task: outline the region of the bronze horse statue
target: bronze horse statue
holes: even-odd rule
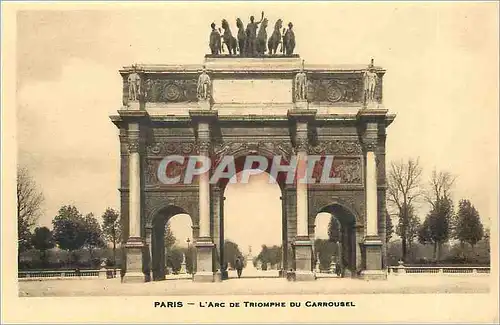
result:
[[[257,37],[257,42],[256,46],[257,54],[260,55],[264,55],[266,51],[267,32],[266,30],[268,23],[268,22],[267,18],[264,18],[259,29]]]
[[[247,50],[247,46],[246,41],[247,43],[247,37],[243,22],[240,18],[236,18],[236,25],[238,29],[238,33],[237,36],[239,52],[241,56],[247,55],[246,54]]]
[[[228,23],[226,19],[223,19],[221,24],[222,28],[224,31],[223,36],[223,40],[228,50],[230,56],[232,54],[236,55],[237,43],[236,38],[232,36],[232,34]]]
[[[272,34],[268,41],[268,46],[269,54],[272,55],[277,53],[278,46],[282,43],[281,29],[282,27],[282,20],[278,19],[275,24],[273,33]]]

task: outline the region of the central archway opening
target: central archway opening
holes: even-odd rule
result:
[[[246,170],[242,166],[241,160],[246,157],[242,157],[236,160],[236,173],[221,186],[223,193],[223,204],[220,227],[220,243],[221,251],[220,268],[223,274],[223,279],[238,279],[238,257],[243,263],[243,268],[240,274],[241,278],[272,277],[280,277],[285,264],[283,252],[287,249],[286,237],[283,230],[286,229],[286,219],[283,214],[282,195],[280,180],[273,179],[269,172],[269,168],[265,170],[259,170],[258,174],[245,175]]]
[[[151,228],[146,230],[150,233],[150,251],[151,255],[150,260],[151,276],[153,281],[158,281],[173,278],[177,278],[181,277],[188,278],[194,269],[194,248],[191,244],[192,238],[192,221],[190,216],[182,209],[176,206],[171,205],[160,209],[155,215],[152,221]]]
[[[356,220],[354,214],[344,207],[338,204],[332,204],[322,208],[316,216],[315,220],[314,261],[314,268],[317,274],[327,274],[340,277],[350,277],[356,274]]]

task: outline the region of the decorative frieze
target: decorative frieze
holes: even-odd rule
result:
[[[214,148],[214,157],[218,162],[225,155],[230,155],[235,156],[242,152],[249,153],[256,153],[261,152],[268,153],[276,155],[280,155],[286,158],[290,157],[292,153],[292,145],[290,141],[253,141],[245,142],[227,141],[216,144]]]
[[[192,141],[191,142],[185,141],[166,141],[164,142],[155,142],[147,146],[146,150],[148,155],[158,156],[171,155],[183,155],[198,154],[198,144]]]
[[[320,77],[313,74],[308,81],[308,95],[307,97],[309,102],[328,102],[332,103],[345,102],[362,102],[363,93],[362,82],[362,77],[341,79],[329,77]]]
[[[145,82],[146,102],[164,102],[168,103],[191,102],[197,102],[198,98],[197,79],[155,79],[151,77],[148,77]]]
[[[343,155],[362,155],[362,148],[359,141],[340,140],[333,140],[331,141],[322,141],[315,145],[310,148],[310,154],[320,154]]]

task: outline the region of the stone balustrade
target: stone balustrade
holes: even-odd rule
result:
[[[410,274],[414,275],[423,274],[461,274],[459,275],[468,274],[490,274],[491,268],[488,266],[417,266],[405,265],[401,263],[397,266],[392,266],[388,267],[388,271],[390,274],[399,275]]]
[[[103,279],[116,278],[120,276],[120,269],[105,269],[88,270],[45,270],[23,271],[18,272],[18,281],[43,280],[70,279],[94,279],[98,278]]]

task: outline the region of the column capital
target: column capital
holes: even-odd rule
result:
[[[298,152],[306,152],[307,154],[309,146],[308,139],[307,137],[298,137],[296,140],[295,151]]]
[[[128,147],[129,153],[137,153],[139,152],[140,144],[140,139],[137,137],[129,137],[128,140]]]
[[[198,149],[198,153],[202,154],[206,153],[210,153],[209,152],[211,148],[211,144],[210,140],[206,139],[199,139],[197,143]]]
[[[367,138],[363,139],[363,145],[365,149],[365,151],[375,151],[377,147],[377,138],[369,137],[365,137]]]

